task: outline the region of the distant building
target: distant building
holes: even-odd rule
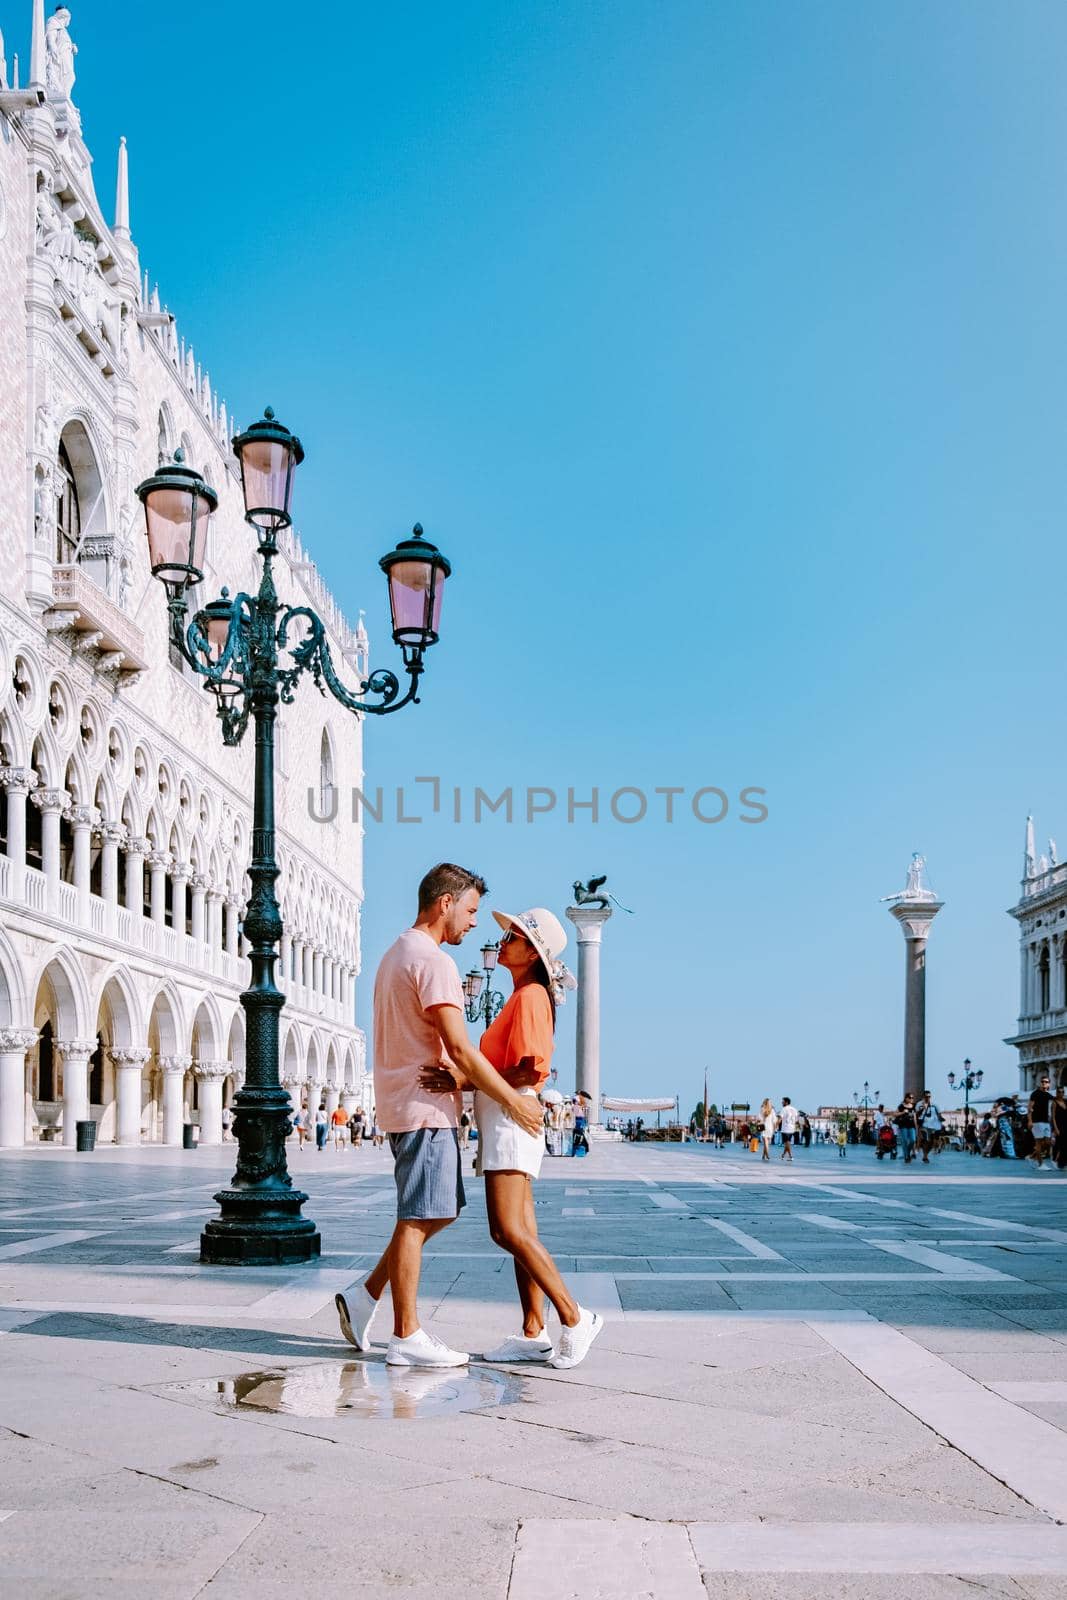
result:
[[[1067,863],[1058,862],[1055,842],[1050,840],[1047,854],[1035,857],[1033,819],[1027,817],[1021,898],[1008,912],[1020,925],[1020,999],[1017,1031],[1004,1041],[1019,1049],[1020,1092],[1028,1094],[1036,1084],[1038,1073],[1048,1072],[1055,1085],[1067,1079]]]
[[[26,88],[10,82],[0,41],[0,1144],[74,1135],[73,1119],[91,1109],[103,1140],[180,1142],[182,1121],[199,1122],[202,1143],[221,1141],[224,1106],[244,1075],[244,1014],[237,997],[249,978],[241,931],[251,833],[252,739],[236,750],[223,747],[212,698],[167,642],[163,590],[150,576],[136,485],[178,446],[219,492],[203,596],[257,585],[258,565],[247,526],[226,408],[143,272],[131,235],[125,143],[119,149],[114,220],[104,220],[72,92],[75,55],[60,11],[44,31],[37,6]],[[362,784],[362,731],[358,721],[306,681],[279,718],[278,891],[286,928],[277,978],[285,994],[280,1067],[295,1096],[361,1097],[365,1080],[365,1041],[354,1020],[362,889],[362,828],[335,798]],[[311,602],[323,617],[335,658],[353,677],[367,669],[367,635],[349,626],[292,532],[274,569],[283,600]],[[187,226],[204,234],[193,198],[185,192],[177,203]],[[308,789],[331,821],[312,820]]]

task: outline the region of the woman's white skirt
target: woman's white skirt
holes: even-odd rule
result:
[[[545,1151],[544,1134],[531,1135],[517,1125],[501,1105],[481,1090],[475,1093],[475,1111],[478,1133],[475,1173],[480,1176],[489,1171],[520,1171],[535,1178],[539,1175]],[[518,1091],[523,1095],[537,1096],[533,1087]]]

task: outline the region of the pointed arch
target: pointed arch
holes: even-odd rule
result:
[[[45,1000],[51,999],[53,1012],[56,1039],[88,1039],[95,1033],[95,1017],[84,975],[78,962],[65,946],[59,946],[47,951],[41,959],[32,985],[35,1013],[40,1007],[43,991]]]
[[[147,1032],[146,1021],[142,1009],[142,1003],[132,976],[124,965],[116,964],[104,976],[98,988],[94,1009],[94,1032],[99,1030],[101,1012],[108,1011],[111,1026],[109,1039],[113,1045],[139,1045],[144,1042]]]

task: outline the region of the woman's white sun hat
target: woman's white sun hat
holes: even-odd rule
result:
[[[500,927],[506,931],[513,928],[524,935],[538,952],[549,976],[553,999],[557,1005],[564,1004],[566,990],[576,990],[577,982],[573,975],[559,958],[567,943],[567,934],[557,917],[544,907],[535,907],[518,914],[493,911],[492,915]]]

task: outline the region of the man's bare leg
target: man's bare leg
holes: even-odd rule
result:
[[[364,1281],[364,1287],[373,1299],[378,1300],[388,1282],[392,1292],[395,1337],[409,1337],[419,1326],[417,1314],[417,1295],[421,1270],[422,1251],[426,1240],[453,1222],[455,1218],[398,1220],[388,1248]]]

